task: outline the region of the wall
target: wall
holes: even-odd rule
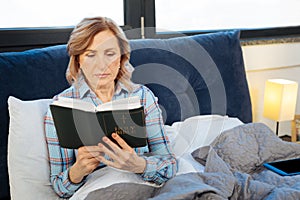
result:
[[[253,122],[260,122],[264,123],[270,127],[271,129],[275,131],[276,123],[275,121],[263,117],[263,107],[264,89],[265,83],[267,79],[276,78],[281,78],[296,81],[300,84],[300,41],[285,41],[287,42],[282,41],[278,42],[273,42],[261,44],[242,44],[242,47],[247,77],[249,85],[252,103],[253,111]],[[280,122],[279,127],[279,135],[291,135],[291,121],[286,121],[284,122]],[[300,114],[300,93],[298,88],[298,95],[296,109],[296,114]]]

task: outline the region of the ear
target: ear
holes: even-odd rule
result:
[[[74,60],[77,65],[78,68],[81,68],[79,55],[75,56],[74,55]]]

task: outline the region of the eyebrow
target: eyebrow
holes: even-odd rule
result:
[[[92,53],[96,52],[96,50],[88,49],[86,49],[85,52],[92,52]]]
[[[115,50],[118,49],[113,47],[111,48],[105,49],[105,51]]]
[[[85,52],[90,52],[94,53],[98,51],[96,50],[90,49],[86,49]],[[116,50],[118,48],[110,47],[112,48],[108,48],[103,51],[106,51]]]

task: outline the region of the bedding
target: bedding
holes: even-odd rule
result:
[[[266,125],[258,123],[245,124],[236,118],[217,115],[204,115],[191,117],[181,122],[177,122],[165,126],[167,135],[170,139],[170,143],[178,160],[178,171],[175,177],[163,185],[156,185],[142,180],[139,175],[107,167],[98,170],[88,176],[86,184],[82,187],[72,196],[70,200],[80,200],[85,199],[90,200],[102,198],[107,199],[189,199],[197,198],[230,199],[297,199],[300,195],[300,176],[283,177],[262,167],[262,163],[279,160],[300,157],[300,145],[296,143],[285,142],[278,138]],[[60,199],[54,193],[49,182],[49,170],[44,135],[42,126],[36,126],[42,123],[44,114],[52,99],[43,99],[32,101],[23,101],[11,96],[8,101],[10,114],[10,127],[8,161],[11,176],[10,180],[13,199],[34,199],[38,197],[49,199]],[[24,186],[24,177],[27,181]],[[31,111],[32,115],[28,115]]]
[[[10,178],[11,193],[13,199],[47,199],[52,200],[61,199],[54,193],[49,181],[49,167],[48,154],[46,146],[43,125],[43,117],[53,99],[41,99],[29,101],[23,101],[11,95],[8,100],[10,117],[10,122],[8,146],[8,162]],[[214,115],[204,115],[189,118],[181,122],[174,123],[170,126],[166,125],[166,135],[171,138],[170,143],[176,152],[179,166],[177,174],[183,174],[191,172],[202,172],[204,169],[203,165],[195,161],[190,154],[195,148],[195,141],[198,142],[198,147],[205,145],[207,141],[218,136],[222,132],[243,123],[236,118],[226,116]],[[87,182],[73,197],[73,199],[84,199],[90,192],[101,188],[105,188],[115,184],[126,183],[134,187],[138,184],[145,189],[149,187],[153,188],[160,187],[141,180],[140,175],[106,167],[88,176]],[[184,137],[186,145],[189,142],[194,145],[187,146],[186,152],[180,151],[181,147],[177,144],[181,142]],[[194,131],[186,132],[186,129],[194,127]],[[187,134],[191,135],[196,134],[192,137],[187,138]],[[190,141],[194,139],[194,144]],[[217,128],[216,125],[222,125]]]
[[[223,132],[208,146],[200,147],[192,152],[192,156],[199,162],[205,165],[204,172],[193,172],[177,175],[160,187],[136,183],[121,183],[113,184],[107,187],[99,189],[89,193],[85,199],[90,200],[99,199],[99,197],[104,197],[111,200],[130,197],[134,194],[137,199],[212,199],[236,199],[251,200],[266,199],[279,200],[286,199],[297,200],[300,196],[300,176],[283,177],[262,167],[262,163],[276,160],[300,157],[300,144],[283,141],[276,136],[266,125],[259,123],[250,123],[248,124],[243,124]]]
[[[135,39],[129,41],[132,51],[130,62],[135,68],[132,79],[136,82],[146,84],[158,98],[164,118],[166,124],[171,126],[174,122],[181,122],[191,117],[201,115],[226,115],[237,118],[244,123],[252,122],[251,102],[245,72],[238,30],[222,32],[180,37],[168,39]],[[21,52],[14,52],[0,53],[0,83],[1,87],[0,94],[0,133],[1,137],[0,144],[0,199],[9,199],[17,191],[21,190],[23,186],[30,188],[30,184],[22,177],[12,172],[16,168],[12,165],[8,168],[7,164],[9,128],[10,117],[8,110],[8,96],[14,96],[21,100],[51,99],[54,95],[59,93],[69,86],[65,78],[65,72],[69,59],[65,44],[49,47],[29,50]],[[176,143],[175,148],[185,144],[183,153],[179,152],[180,158],[186,158],[186,164],[194,160],[189,152],[197,148],[196,142],[191,145],[185,142],[193,140],[194,137],[174,137]],[[9,177],[18,178],[24,185],[16,187],[9,181]],[[199,162],[193,162],[190,166],[189,171],[196,171],[195,166],[203,170]],[[218,130],[222,130],[218,126],[218,122],[205,129],[210,130],[209,135],[215,133],[212,127],[216,126]],[[36,114],[32,111],[27,111],[25,116],[29,119]],[[33,125],[31,135],[38,134],[39,130]],[[207,137],[206,141],[202,141],[203,145],[208,143],[212,140]],[[19,193],[21,197],[13,199],[30,199]],[[187,130],[189,126],[184,126],[179,130]],[[184,143],[180,143],[181,138],[186,139]],[[44,170],[33,170],[33,172],[40,172]],[[29,162],[22,161],[28,166]],[[195,137],[196,141],[202,137]],[[177,128],[172,126],[173,131]],[[23,157],[28,158],[29,154]],[[16,166],[23,167],[21,164]]]
[[[174,152],[178,162],[178,167],[177,176],[183,174],[194,172],[204,172],[204,166],[196,161],[191,155],[196,146],[200,147],[210,142],[206,142],[212,140],[225,131],[242,124],[244,124],[236,118],[226,116],[214,115],[204,115],[202,116],[194,116],[183,121],[174,123],[171,126],[165,125],[166,134],[170,139],[170,144]],[[86,182],[71,198],[71,200],[78,200],[86,198],[91,198],[91,196],[98,195],[96,191],[101,188],[105,190],[100,190],[102,199],[110,198],[124,199],[132,199],[130,195],[134,195],[135,199],[146,199],[150,197],[150,192],[162,187],[142,180],[139,175],[107,167],[96,171],[88,176]],[[178,143],[186,145],[182,146],[178,145]],[[138,194],[136,191],[137,187],[138,188]],[[113,188],[113,192],[109,191]],[[182,139],[185,142],[181,143]],[[115,196],[113,198],[109,195]],[[194,144],[198,142],[198,145]],[[124,187],[127,188],[125,191]],[[186,136],[190,135],[190,137]]]

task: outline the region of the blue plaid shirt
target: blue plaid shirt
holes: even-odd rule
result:
[[[144,157],[146,161],[146,170],[140,175],[144,180],[160,184],[175,176],[177,169],[177,165],[175,157],[172,153],[169,146],[169,141],[164,132],[163,123],[161,112],[157,102],[157,99],[151,91],[147,87],[140,85],[136,85],[135,89],[130,93],[121,83],[117,83],[113,100],[125,98],[131,96],[139,96],[142,104],[144,107],[146,123],[148,145],[146,147],[134,148],[137,154]],[[60,147],[50,110],[49,108],[44,121],[45,127],[46,139],[49,151],[50,171],[50,181],[56,193],[61,197],[69,197],[73,195],[75,191],[84,184],[84,179],[81,183],[75,184],[71,182],[68,176],[70,167],[74,164],[76,159],[75,150],[63,148]],[[97,105],[102,104],[102,102],[89,87],[83,78],[80,78],[74,85],[54,97],[54,101],[59,97],[57,96],[80,99],[92,103],[97,106]],[[142,154],[150,152],[152,156],[145,156]]]

